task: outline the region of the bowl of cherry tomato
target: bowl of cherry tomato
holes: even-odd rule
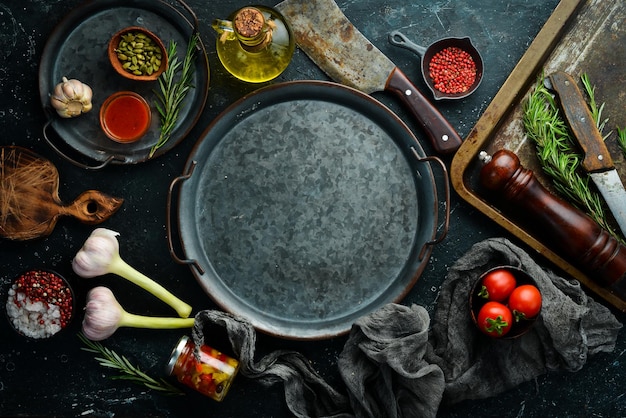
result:
[[[469,299],[470,314],[473,322],[482,333],[493,338],[510,339],[519,337],[531,329],[541,312],[542,296],[536,281],[527,273],[521,269],[511,266],[497,266],[483,273],[472,287]]]

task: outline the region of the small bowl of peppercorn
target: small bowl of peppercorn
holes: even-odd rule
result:
[[[407,49],[421,56],[421,69],[424,80],[431,91],[435,100],[448,99],[462,99],[473,93],[481,83],[483,75],[483,61],[481,55],[472,43],[469,37],[456,38],[456,37],[443,38],[426,47],[415,44],[399,31],[391,31],[388,36],[389,42],[393,45]]]
[[[132,26],[123,29],[117,32],[110,40],[107,51],[110,62],[117,73],[128,79],[139,81],[155,81],[167,67],[168,63],[167,51],[163,43],[157,35],[150,31],[144,28],[136,26]]]
[[[8,290],[5,308],[7,317],[10,325],[18,334],[28,338],[37,340],[50,338],[69,326],[74,317],[75,309],[75,298],[73,290],[65,278],[53,271],[44,269],[35,269],[24,272],[15,279]]]

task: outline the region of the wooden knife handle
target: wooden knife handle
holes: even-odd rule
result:
[[[531,171],[522,167],[517,156],[508,150],[500,150],[493,155],[491,161],[482,167],[480,174],[481,185],[492,192],[497,192],[514,208],[524,214],[532,222],[532,226],[549,247],[569,262],[589,275],[590,279],[599,281],[601,285],[620,292],[622,297],[626,296],[626,247],[620,243],[586,214],[553,194],[543,187]]]
[[[584,157],[581,163],[585,170],[589,172],[605,171],[614,168],[611,156],[605,144],[604,140],[595,123],[594,119],[582,94],[572,76],[564,72],[557,72],[549,76],[552,88],[558,95],[561,108],[574,137],[576,138],[584,153]]]
[[[400,69],[395,68],[389,77],[386,85],[385,90],[392,92],[401,99],[421,125],[427,134],[432,145],[436,152],[442,154],[449,154],[455,152],[461,145],[462,141],[458,134],[443,116],[423,95]]]

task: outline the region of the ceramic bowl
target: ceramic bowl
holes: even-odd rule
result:
[[[497,266],[486,271],[476,280],[471,289],[469,297],[469,308],[472,321],[478,330],[479,328],[478,321],[479,311],[489,300],[479,295],[482,287],[482,282],[487,275],[497,270],[506,270],[513,274],[516,280],[516,287],[527,284],[533,285],[539,289],[535,280],[527,273],[523,270],[519,268],[511,266]],[[515,320],[509,332],[501,337],[496,337],[500,339],[513,339],[525,334],[533,327],[541,313],[540,311],[537,315],[532,318]],[[507,300],[501,303],[507,304]]]
[[[74,318],[76,308],[75,293],[67,280],[59,274],[53,271],[45,269],[33,269],[20,274],[12,283],[7,292],[7,297],[5,301],[5,313],[11,327],[19,334],[29,339],[40,340],[51,338],[68,327]]]
[[[163,43],[157,35],[142,27],[132,26],[123,29],[116,33],[111,39],[108,45],[108,56],[111,63],[116,72],[122,76],[129,79],[139,81],[155,81],[167,67],[168,63],[167,51]],[[144,51],[144,45],[140,45],[132,51],[127,51],[120,43],[126,41],[144,43],[140,37],[148,37],[160,51],[160,65],[149,74],[145,72],[142,74],[134,74],[131,69],[134,65],[140,70],[142,62],[150,61],[151,57],[148,54],[156,53],[156,51]],[[119,54],[124,54],[121,58]],[[128,68],[125,69],[125,63]]]

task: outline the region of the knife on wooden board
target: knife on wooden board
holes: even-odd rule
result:
[[[573,77],[565,72],[559,71],[548,76],[547,87],[553,90],[558,96],[561,108],[574,137],[579,144],[584,154],[583,160],[581,164],[599,190],[623,234],[626,234],[626,191],[612,160],[603,138],[596,126],[595,122],[586,102]]]
[[[357,89],[367,94],[379,91],[391,92],[401,99],[423,128],[436,152],[442,154],[449,154],[454,152],[461,146],[462,140],[446,119],[414,85],[402,71],[364,36],[358,30],[348,19],[333,0],[285,0],[275,6],[288,22],[294,33],[296,44],[333,80]]]

